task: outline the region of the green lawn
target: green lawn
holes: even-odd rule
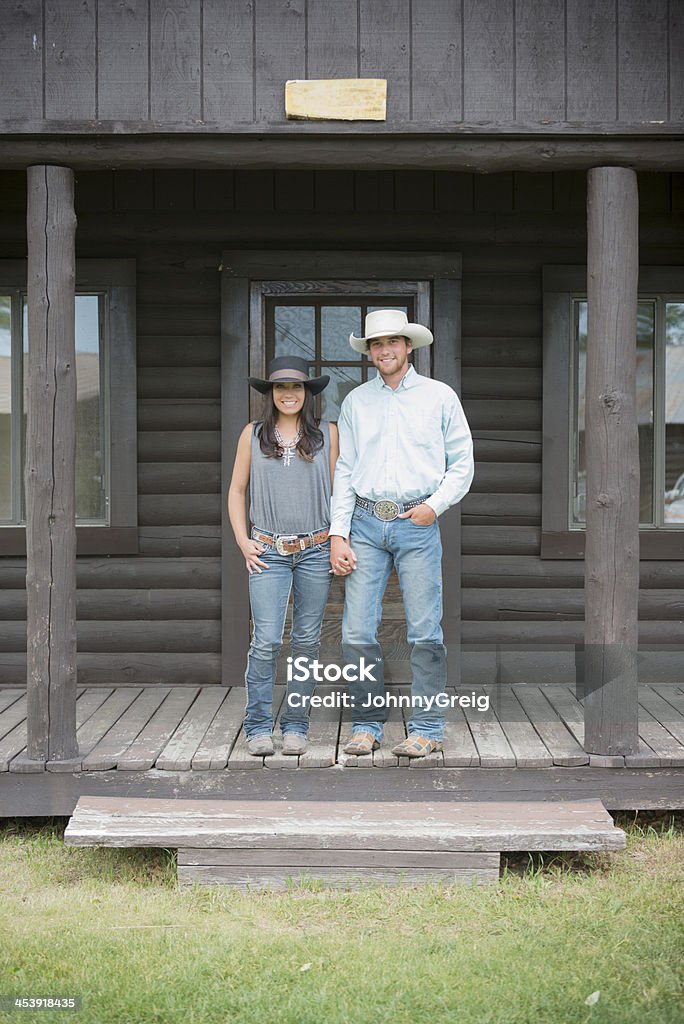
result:
[[[12,1012],[0,1018],[15,1021],[135,1022],[332,1024],[454,1022],[461,1024],[605,1024],[681,1024],[684,897],[684,834],[678,822],[650,817],[640,826],[621,819],[630,834],[626,853],[511,860],[498,886],[338,892],[298,888],[287,894],[238,894],[216,889],[177,890],[173,857],[165,851],[67,850],[60,841],[65,820],[42,823],[0,822],[0,894],[3,920],[0,933],[0,995],[82,995],[81,1012]]]

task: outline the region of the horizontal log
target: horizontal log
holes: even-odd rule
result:
[[[539,555],[540,533],[539,528],[531,526],[492,526],[482,525],[476,526],[464,525],[461,532],[462,550],[463,555]]]
[[[476,522],[491,523],[499,520],[516,525],[537,525],[541,518],[541,498],[539,494],[511,493],[491,493],[481,494],[470,492],[461,503],[463,522],[471,524]]]
[[[143,685],[197,686],[221,683],[221,655],[216,653],[183,653],[167,652],[161,653],[103,654],[78,652],[77,657],[77,674],[79,686]],[[0,676],[8,685],[23,686],[26,681],[26,654],[18,653],[0,653]]]
[[[541,464],[517,462],[513,463],[499,462],[485,462],[479,463],[476,458],[475,476],[471,488],[471,492],[478,493],[494,493],[508,492],[541,494]]]
[[[138,463],[183,462],[195,461],[202,462],[216,462],[220,461],[221,436],[219,430],[153,431],[142,431],[138,430]]]
[[[150,462],[138,464],[138,495],[163,494],[172,495],[191,494],[206,494],[220,491],[221,483],[221,468],[219,462],[189,462]]]
[[[541,435],[537,439],[535,431],[525,431],[511,432],[507,435],[502,431],[500,437],[495,435],[500,432],[480,430],[473,432],[474,454],[476,463],[489,462],[512,463],[540,463],[542,450]]]
[[[216,335],[203,336],[192,334],[185,336],[143,335],[138,333],[137,342],[137,362],[139,368],[182,366],[205,367],[211,366],[220,367],[220,337]],[[175,289],[171,290],[167,281],[165,293],[168,299],[169,294],[175,295]]]
[[[519,274],[504,270],[500,273],[471,273],[466,265],[462,281],[462,298],[464,304],[485,304],[489,302],[498,303],[531,305],[541,301],[542,293],[541,282],[539,276],[522,270]]]
[[[219,303],[205,304],[189,304],[176,306],[174,302],[168,300],[159,304],[138,305],[137,322],[141,332],[148,335],[163,334],[171,336],[178,335],[188,335],[195,329],[201,335],[216,334],[220,332],[220,307]]]
[[[525,621],[462,621],[462,644],[546,644],[583,644],[584,632],[584,621],[541,621],[527,620]],[[675,644],[681,646],[681,628],[677,623],[670,621],[641,621],[639,625],[639,644]]]
[[[537,431],[541,429],[542,415],[542,405],[540,401],[507,399],[467,399],[462,403],[471,430],[518,430]]]
[[[77,623],[77,645],[80,652],[116,653],[139,652],[207,652],[214,653],[220,650],[220,621],[194,619],[189,621],[170,620],[158,621],[81,621]],[[6,622],[0,635],[0,650],[7,652],[19,652],[24,650],[26,643],[26,622]]]
[[[220,404],[213,400],[193,400],[181,401],[150,400],[138,402],[138,431],[171,432],[180,432],[197,430],[201,432],[218,431],[221,425]]]
[[[461,387],[461,399],[484,398],[500,399],[511,398],[516,400],[527,399],[541,399],[542,392],[541,369],[528,367],[490,366],[485,367],[464,365],[462,370]]]
[[[462,616],[464,620],[521,620],[525,619],[548,620],[584,620],[585,596],[583,588],[550,588],[539,589],[506,587],[494,589],[476,588],[463,588],[462,593]],[[639,596],[639,620],[644,621],[681,621],[684,617],[684,594],[675,590],[652,590],[641,592]]]
[[[492,555],[486,554],[464,554],[462,558],[462,582],[465,587],[509,586],[514,587],[584,587],[584,567],[581,560],[543,560],[533,556],[519,557],[510,554]],[[640,566],[640,585],[644,590],[657,589],[684,588],[684,563],[665,561],[643,561]],[[491,526],[476,529],[492,530]]]
[[[190,525],[218,525],[221,521],[221,496],[216,494],[164,494],[140,495],[138,499],[139,522],[141,526]]]
[[[168,619],[220,619],[221,594],[216,590],[200,590],[187,588],[172,590],[121,589],[82,589],[77,591],[76,612],[78,620],[120,620],[124,621]],[[24,590],[0,590],[0,621],[24,620],[26,616],[26,594]]]
[[[542,331],[542,314],[541,303],[521,306],[499,304],[491,301],[482,305],[472,304],[462,306],[462,333],[469,336],[494,336],[506,333],[514,337],[518,335],[522,337],[536,336],[541,337]],[[519,217],[515,222],[515,227],[521,231],[531,229],[526,220],[522,224]],[[577,218],[572,224],[576,231]]]
[[[176,399],[220,399],[220,374],[217,367],[180,366],[176,367],[138,368],[138,396],[140,400],[155,399],[171,400]]]
[[[141,527],[138,532],[139,536],[139,554],[143,557],[147,556],[172,558],[202,556],[220,556],[222,548],[221,537],[221,526],[199,526]]]
[[[461,341],[461,358],[463,367],[470,366],[501,366],[538,368],[542,361],[542,345],[540,336],[522,337],[481,337],[463,334]]]
[[[79,588],[132,588],[140,586],[150,589],[175,588],[219,589],[221,577],[220,560],[216,558],[120,558],[85,558],[77,560],[77,584]],[[25,585],[26,563],[23,559],[0,559],[0,589],[5,587],[19,589]]]
[[[681,125],[670,126],[676,137],[668,139],[668,126],[615,124],[582,126],[562,122],[504,125],[492,123],[465,126],[461,123],[423,124],[406,123],[407,138],[402,137],[402,126],[369,124],[373,131],[364,133],[358,125],[341,133],[338,124],[271,124],[267,133],[261,123],[230,127],[230,133],[217,124],[134,122],[26,120],[0,122],[4,167],[24,168],[36,162],[77,166],[84,170],[120,168],[162,167],[271,169],[275,167],[316,170],[320,168],[390,170],[399,165],[404,169],[501,172],[508,171],[584,170],[599,165],[627,165],[639,170],[684,170],[684,157],[680,143]]]
[[[220,274],[217,259],[213,266],[199,273],[180,270],[173,272],[162,272],[138,274],[137,281],[137,300],[142,305],[158,305],[168,302],[169,293],[173,295],[174,307],[184,304],[197,304],[208,305],[219,302],[220,288]]]

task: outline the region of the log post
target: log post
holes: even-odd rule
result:
[[[622,755],[638,753],[638,688],[637,665],[639,569],[639,461],[636,401],[636,347],[638,259],[638,191],[635,171],[620,167],[600,167],[588,171],[588,305],[585,444],[586,452],[585,650],[585,749],[597,755]]]
[[[27,511],[27,681],[28,717],[27,760],[38,762],[64,762],[77,758],[75,714],[76,692],[76,541],[75,518],[76,397],[75,332],[75,245],[74,174],[70,168],[40,165],[27,169],[28,301],[28,394],[25,484]]]

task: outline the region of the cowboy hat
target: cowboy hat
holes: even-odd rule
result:
[[[362,353],[367,352],[367,342],[376,338],[384,336],[404,336],[410,340],[414,349],[428,345],[433,342],[432,332],[427,328],[418,324],[409,323],[406,313],[400,310],[383,309],[367,313],[365,320],[365,336],[357,339],[352,333],[349,339],[351,347],[356,351]]]
[[[302,382],[314,395],[320,393],[329,383],[330,377],[326,375],[313,378],[309,376],[308,364],[306,360],[300,357],[287,355],[271,359],[268,368],[268,380],[252,377],[248,378],[250,385],[263,394],[265,394],[273,387],[274,383],[297,383]]]

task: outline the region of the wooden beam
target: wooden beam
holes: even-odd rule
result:
[[[0,144],[4,169],[23,168],[39,160],[68,163],[79,170],[160,167],[260,169],[410,169],[477,172],[587,170],[598,162],[628,165],[637,170],[684,171],[684,152],[679,125],[674,132],[660,129],[658,136],[643,130],[630,134],[541,133],[527,137],[522,129],[516,135],[497,128],[486,135],[454,125],[450,131],[405,135],[377,129],[378,123],[366,126],[372,130],[351,135],[335,123],[336,136],[324,122],[290,122],[283,132],[271,127],[265,134],[261,124],[241,134],[208,133],[194,129],[176,133],[168,126],[143,127],[140,133],[108,133],[106,125],[47,124],[49,130],[35,129],[36,134],[24,134],[14,125],[0,122]]]
[[[70,168],[40,165],[28,167],[27,233],[28,237],[28,405],[25,480],[27,511],[27,624],[28,758],[39,761],[65,761],[76,757],[76,638],[75,615],[76,573],[75,486],[76,425],[75,301],[75,247],[74,174]]]
[[[639,457],[636,406],[636,342],[638,259],[638,191],[635,171],[619,167],[600,167],[588,171],[588,310],[585,439],[586,454],[585,641],[585,748],[589,753],[606,755],[638,753],[637,649],[639,574]]]

